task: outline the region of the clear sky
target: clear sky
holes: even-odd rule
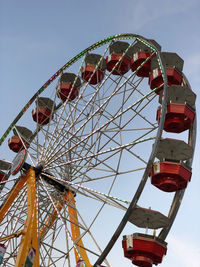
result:
[[[0,137],[25,104],[47,79],[70,59],[88,46],[108,36],[120,33],[135,33],[151,39],[155,39],[162,47],[162,51],[177,52],[184,60],[184,72],[197,96],[196,107],[197,107],[198,125],[200,121],[199,111],[200,103],[199,95],[200,83],[200,36],[199,32],[200,24],[200,0],[138,0],[105,0],[97,1],[87,0],[83,1],[73,0],[37,0],[33,1],[27,0],[0,0]],[[168,252],[161,266],[166,267],[200,267],[200,261],[200,203],[199,150],[200,140],[197,134],[197,141],[192,180],[188,187],[179,212],[167,240],[168,244]],[[131,266],[131,262],[127,260],[123,262],[124,266]],[[6,156],[1,151],[1,158]],[[121,267],[116,263],[116,267]]]

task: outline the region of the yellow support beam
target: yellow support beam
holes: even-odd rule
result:
[[[75,244],[77,244],[81,256],[85,263],[87,267],[92,267],[92,266],[89,261],[83,242],[80,238],[81,235],[78,221],[78,217],[75,203],[74,194],[70,191],[68,191],[64,196],[64,197],[67,202],[69,216],[70,226],[71,226],[72,238]],[[48,232],[57,218],[57,212],[59,212],[64,208],[64,204],[61,200],[56,204],[56,208],[54,210],[52,215],[48,217],[39,233],[39,238],[40,240],[44,238],[44,237]],[[75,247],[74,250],[76,262],[77,262],[81,259],[80,258]]]
[[[18,231],[20,232],[14,233],[13,234],[0,238],[0,243],[4,241],[6,241],[15,237],[18,237],[23,234],[23,231]]]
[[[26,174],[27,180],[27,220],[24,229],[23,233],[24,233],[23,237],[22,237],[16,260],[15,267],[20,267],[24,266],[28,253],[32,246],[35,250],[35,257],[33,265],[33,267],[39,267],[39,253],[38,240],[37,221],[36,190],[36,185],[35,172],[32,167],[27,171],[27,176]]]
[[[0,223],[1,223],[9,209],[15,199],[19,193],[20,191],[23,187],[27,179],[27,177],[23,177],[23,175],[13,188],[10,193],[8,198],[6,200],[2,206],[0,210]]]
[[[22,176],[13,188],[7,199],[0,209],[0,224],[4,218],[10,207],[21,190],[27,181],[27,218],[26,223],[23,230],[16,234],[11,235],[4,238],[5,240],[22,235],[22,237],[16,260],[15,267],[24,267],[28,253],[32,246],[36,252],[34,260],[33,267],[39,267],[39,247],[38,240],[43,237],[48,231],[51,227],[57,217],[57,213],[56,208],[54,211],[51,217],[48,218],[45,223],[39,234],[39,239],[38,236],[37,213],[36,188],[36,183],[35,172],[32,167],[27,171],[26,176]],[[69,217],[73,241],[79,246],[80,255],[74,247],[75,258],[77,263],[81,258],[84,262],[87,267],[93,267],[90,263],[82,240],[81,237],[80,229],[78,225],[78,218],[74,196],[73,192],[69,190],[65,197],[68,203],[68,207]],[[61,202],[56,205],[57,210],[60,212],[63,207],[63,203]]]
[[[83,266],[92,267],[92,265],[91,265],[85,249],[84,250],[84,245],[82,239],[80,238],[81,236],[80,229],[78,225],[78,215],[77,213],[75,201],[74,194],[73,192],[69,190],[67,195],[65,195],[65,199],[69,202],[68,209],[70,224],[71,228],[72,236],[73,241],[78,244],[81,257],[85,264],[86,265],[81,265]],[[78,254],[76,249],[74,248],[76,263],[80,260],[81,260],[79,255]]]

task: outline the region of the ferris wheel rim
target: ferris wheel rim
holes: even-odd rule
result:
[[[27,103],[18,114],[1,137],[0,140],[0,146],[1,146],[8,135],[16,124],[36,99],[63,71],[69,67],[79,59],[85,55],[87,53],[105,44],[110,41],[114,40],[129,39],[135,38],[144,42],[148,45],[147,39],[142,36],[135,34],[126,33],[124,34],[119,34],[111,36],[100,41],[95,43],[82,51],[70,60],[54,73],[38,90],[30,99]],[[167,73],[163,72],[164,81],[164,84],[166,84],[166,74]],[[153,44],[149,45],[158,52],[157,48],[153,45]],[[163,69],[161,65],[161,70],[163,71]]]

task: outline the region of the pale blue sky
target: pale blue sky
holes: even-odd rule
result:
[[[105,0],[97,1],[87,0],[83,1],[71,0],[37,0],[33,1],[23,0],[0,0],[0,7],[0,112],[0,137],[17,114],[25,104],[47,79],[71,58],[90,45],[110,35],[121,33],[136,33],[148,38],[154,39],[162,46],[162,50],[178,53],[184,60],[184,72],[191,84],[193,90],[197,95],[197,112],[199,125],[199,110],[200,102],[199,98],[200,80],[200,36],[199,32],[200,22],[200,2],[196,0],[138,0]],[[200,141],[198,137],[193,168],[193,176],[187,190],[179,213],[167,240],[169,242],[168,253],[161,267],[200,267],[200,231],[199,227],[200,215],[199,202],[200,204],[199,151]],[[127,260],[123,262],[123,266],[131,266],[131,262]]]

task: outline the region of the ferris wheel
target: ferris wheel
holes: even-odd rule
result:
[[[2,158],[6,148],[11,151],[10,158],[0,160],[0,263],[4,266],[32,266],[37,267],[56,266],[81,267],[116,266],[110,253],[120,241],[119,236],[123,233],[121,255],[117,254],[118,258],[127,257],[126,262],[137,266],[150,267],[154,264],[160,264],[167,251],[166,238],[174,221],[192,173],[191,169],[194,151],[196,134],[195,101],[196,97],[183,73],[183,59],[175,53],[161,51],[161,46],[155,41],[133,34],[119,34],[100,41],[84,50],[64,65],[42,86],[22,109],[3,135],[0,140]],[[128,224],[132,232],[124,232]]]

